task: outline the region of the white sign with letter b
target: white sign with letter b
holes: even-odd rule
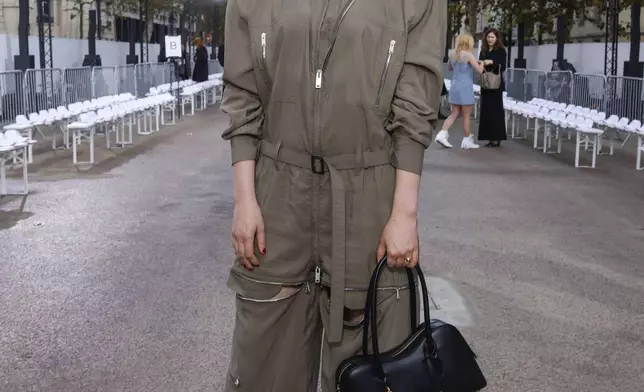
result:
[[[175,57],[179,58],[182,57],[181,44],[181,36],[165,36],[165,43],[166,57],[170,58]]]

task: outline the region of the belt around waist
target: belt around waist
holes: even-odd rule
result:
[[[260,154],[279,162],[309,170],[316,174],[323,175],[328,172],[330,176],[332,193],[332,257],[330,307],[330,324],[327,334],[327,338],[330,343],[337,343],[341,341],[343,329],[345,280],[346,266],[346,204],[344,182],[340,173],[341,170],[358,170],[376,166],[391,165],[392,149],[369,152],[359,152],[355,154],[345,154],[325,157],[312,155],[302,151],[298,151],[281,147],[281,143],[273,144],[262,139],[260,147]]]

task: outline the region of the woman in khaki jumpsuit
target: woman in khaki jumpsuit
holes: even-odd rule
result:
[[[233,245],[237,256],[227,284],[236,294],[236,319],[226,391],[263,392],[315,392],[321,363],[323,392],[335,390],[334,373],[340,361],[360,351],[362,311],[369,279],[379,257],[388,253],[390,268],[381,278],[379,327],[383,351],[398,345],[410,333],[407,277],[403,267],[413,267],[418,261],[417,206],[422,161],[438,115],[445,38],[446,0],[227,0],[223,110],[232,121],[222,138],[231,141],[234,181]]]

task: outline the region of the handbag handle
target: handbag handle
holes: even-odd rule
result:
[[[377,300],[373,301],[373,305],[371,300],[372,290],[376,290],[376,299],[377,297],[377,280],[374,284],[374,279],[378,280],[378,276],[374,273],[371,277],[366,296],[366,302],[364,311],[363,328],[363,338],[362,349],[364,354],[367,355],[369,343],[368,334],[370,325],[371,313],[371,309],[377,307]],[[410,330],[413,332],[418,325],[417,312],[416,313],[417,299],[417,292],[412,269],[406,268],[410,293]],[[386,264],[386,256],[383,258]]]
[[[383,383],[387,384],[386,375],[385,375],[380,356],[377,333],[377,286],[379,278],[387,262],[387,258],[385,255],[378,263],[370,281],[365,309],[365,316],[363,334],[363,353],[367,353],[367,346],[369,323],[371,328],[372,334],[371,340],[374,359],[376,363],[378,371]],[[437,354],[437,347],[431,334],[429,304],[429,295],[425,279],[419,264],[415,267],[421,286],[423,301],[424,332],[428,345],[431,345],[431,350],[427,355],[427,359],[435,359]],[[410,292],[410,301],[413,304],[412,315],[415,315],[415,305],[416,291],[413,276],[411,269],[407,269],[407,275],[409,280]],[[412,330],[417,326],[412,326]]]

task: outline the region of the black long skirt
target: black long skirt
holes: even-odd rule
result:
[[[479,125],[478,140],[485,141],[496,141],[507,140],[505,121],[505,115],[503,105],[503,93],[501,89],[496,90],[481,90],[480,97],[480,118]]]

